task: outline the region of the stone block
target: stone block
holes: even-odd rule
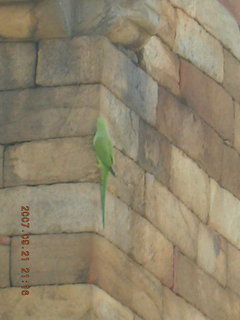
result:
[[[44,86],[68,85],[84,83],[101,83],[107,87],[111,92],[125,104],[131,108],[148,122],[154,124],[155,122],[157,99],[157,83],[120,51],[110,44],[107,39],[100,37],[79,37],[79,38],[60,40],[54,40],[42,41],[40,44],[38,65],[37,68],[37,84]]]
[[[142,218],[138,215],[133,217],[131,233],[132,233],[132,243],[131,254],[138,263],[153,274],[166,286],[171,287],[173,280],[173,245],[150,223],[146,219]]]
[[[52,88],[40,88],[2,92],[0,94],[0,143],[9,143],[62,137],[83,135],[84,136],[94,134],[95,130],[97,116],[99,113],[101,85],[84,85],[79,87],[75,86]]]
[[[164,0],[160,2],[161,7],[160,8],[160,17],[159,26],[157,34],[168,46],[172,48],[173,47],[176,33],[176,11],[174,7],[166,0]]]
[[[196,0],[170,0],[170,1],[175,7],[183,9],[183,10],[191,16],[193,16],[195,15],[196,5]]]
[[[236,295],[231,291],[220,286],[217,281],[209,276],[188,259],[179,253],[176,259],[176,289],[178,294],[180,295],[208,317],[214,320],[224,320],[229,319],[234,320],[238,320],[240,312],[240,297]]]
[[[238,0],[217,0],[221,3],[226,7],[235,18],[239,25],[240,23],[240,4]]]
[[[206,173],[199,168],[196,164],[181,151],[175,147],[172,148],[171,167],[171,171],[170,186],[174,194],[184,202],[188,208],[190,208],[203,222],[207,221],[209,209],[209,200],[210,184],[209,179]]]
[[[192,19],[187,15],[178,9],[177,12],[178,19],[177,20],[177,29],[175,41],[174,50],[176,52],[181,56],[189,60],[194,64],[200,69],[219,82],[222,82],[223,78],[223,50],[221,44],[213,37],[202,28],[197,22]]]
[[[224,146],[223,159],[222,172],[221,181],[221,185],[224,187],[240,199],[240,155],[235,150],[230,147],[226,146]]]
[[[157,110],[157,127],[158,131],[165,135],[175,144],[180,148],[199,164],[201,168],[207,171],[208,174],[218,180],[220,180],[222,166],[223,142],[213,129],[204,122],[192,109],[181,103],[175,98],[162,89],[159,89],[159,100]]]
[[[224,78],[223,85],[234,98],[235,99],[239,102],[240,102],[240,89],[239,91],[240,83],[240,62],[229,53],[228,51],[224,50]]]
[[[33,5],[30,3],[21,3],[13,5],[5,3],[7,4],[5,6],[1,6],[0,15],[0,37],[4,38],[27,39],[32,37],[33,30],[35,26],[35,21],[34,17],[32,13],[33,9]],[[28,64],[25,65],[28,66]]]
[[[109,181],[110,181],[108,186],[110,191],[118,197],[128,205],[134,210],[140,214],[144,214],[145,210],[144,199],[144,184],[145,186],[144,170],[139,167],[135,162],[124,155],[123,153],[116,150],[115,155],[115,170],[117,175],[115,179],[115,177],[111,177]]]
[[[169,50],[167,46],[163,44],[161,40],[158,37],[154,36],[145,45],[142,50],[142,59],[141,64],[144,69],[157,81],[159,85],[163,86],[170,90],[170,91],[176,95],[179,95],[179,61],[176,55]]]
[[[240,276],[239,272],[240,268],[240,249],[235,248],[235,247],[230,244],[228,244],[228,268],[227,281],[227,285],[239,295],[240,295]]]
[[[34,43],[26,43],[22,42],[10,43],[1,42],[0,45],[0,90],[5,90],[10,89],[32,87],[34,84],[34,80],[36,57],[36,48]]]
[[[21,295],[19,288],[9,288],[0,290],[1,298],[2,298],[0,304],[1,308],[0,315],[5,319],[9,317],[14,320],[33,317],[37,319],[47,318],[53,320],[57,320],[66,315],[69,320],[73,320],[77,319],[82,320],[93,319],[102,320],[104,319],[109,320],[121,318],[121,319],[132,320],[134,319],[134,314],[127,308],[114,299],[107,293],[95,286],[87,284],[69,284],[65,285],[37,286],[30,288],[28,297]]]
[[[240,250],[240,238],[239,234],[240,226],[240,214],[239,216],[240,208],[240,201],[235,197],[228,191],[222,188],[213,180],[211,180],[210,205],[209,224],[216,230],[232,243],[236,245]]]
[[[10,249],[9,245],[2,245],[0,242],[0,288],[9,287],[10,285],[10,281],[9,270],[10,272],[9,259]]]
[[[162,287],[158,280],[148,272],[128,258],[124,253],[102,237],[89,233],[83,233],[81,234],[43,235],[42,236],[32,235],[31,242],[29,250],[31,250],[31,277],[28,281],[32,284],[46,284],[86,283],[95,284],[112,296],[112,297],[144,318],[155,320],[159,320],[159,316],[162,311]],[[19,237],[14,237],[12,245],[12,280],[14,285],[19,285],[19,258]]]
[[[197,252],[197,243],[198,227],[199,223],[197,218],[178,199],[157,181],[156,181],[152,175],[147,174],[146,179],[146,216],[151,222],[157,228],[172,242],[185,254],[194,260]]]
[[[198,69],[191,64],[181,59],[181,93],[187,104],[198,112],[201,117],[220,134],[223,138],[229,140],[232,144],[233,138],[234,109],[233,102],[231,96],[219,85],[213,80],[204,74]]]
[[[195,3],[196,13],[195,18],[203,25],[205,29],[209,32],[215,37],[238,58],[240,59],[240,32],[238,24],[232,15],[220,4],[218,0],[195,0],[196,4]]]
[[[173,292],[166,288],[164,288],[164,319],[167,320],[193,320],[191,319],[198,320],[207,320],[207,318],[195,308],[190,304],[188,303],[183,299],[173,293]]]
[[[227,245],[226,240],[213,230],[209,228],[202,224],[200,226],[198,237],[198,251],[197,262],[200,267],[205,271],[214,277],[224,286],[226,285],[227,261]]]
[[[240,153],[240,104],[236,103],[235,104],[235,116],[234,133],[234,146],[236,150]]]
[[[154,129],[143,121],[140,121],[139,132],[139,149],[138,160],[140,164],[143,168],[153,174],[159,180],[164,184],[169,185],[170,171],[171,151],[172,147],[165,137],[160,134]]]
[[[30,185],[56,183],[56,182],[89,181],[87,182],[95,181],[99,174],[97,163],[92,146],[92,137],[86,136],[88,137],[80,138],[76,137],[59,139],[52,139],[13,145],[6,148],[4,167],[4,186]]]
[[[128,108],[107,89],[103,86],[101,86],[100,99],[100,113],[107,121],[112,139],[115,146],[124,153],[128,155],[135,160],[137,159],[138,149],[138,144],[139,118],[134,111]]]

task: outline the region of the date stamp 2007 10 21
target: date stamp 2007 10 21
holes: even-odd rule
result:
[[[30,253],[28,249],[29,247],[28,248],[30,241],[30,207],[28,206],[21,206],[21,225],[22,229],[21,240],[20,246],[21,244],[21,260],[20,275],[22,284],[21,289],[22,287],[21,294],[25,296],[29,294],[30,285],[29,287],[30,268],[29,266],[30,258]]]

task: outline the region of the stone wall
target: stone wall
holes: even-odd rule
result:
[[[40,319],[177,320],[240,320],[240,39],[240,8],[238,0],[68,0],[17,1],[0,0],[0,165],[0,320]],[[110,177],[108,188],[106,229],[102,229],[99,189],[100,176],[92,146],[96,120],[100,113],[107,120],[114,141],[117,177]],[[24,209],[30,220],[29,228],[20,224]],[[24,280],[30,285],[29,294],[22,295]],[[30,233],[29,244],[23,238],[25,233]],[[30,278],[24,277],[26,268],[30,269]],[[29,251],[29,260],[23,260]]]

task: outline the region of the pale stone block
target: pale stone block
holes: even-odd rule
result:
[[[199,68],[219,82],[222,82],[223,78],[223,49],[220,43],[213,37],[206,32],[197,22],[192,19],[187,15],[178,9],[177,12],[178,19],[177,20],[177,30],[174,48],[176,52],[185,58],[189,60]]]
[[[166,286],[171,287],[173,279],[173,245],[151,224],[147,220],[137,215],[133,217],[131,233],[132,231],[132,243],[131,254],[135,259],[138,263],[151,272]]]
[[[9,261],[9,257],[10,249],[9,245],[0,245],[0,288],[9,287],[10,285],[9,268],[10,270]]]
[[[226,285],[226,281],[227,263],[226,258],[227,244],[225,240],[218,234],[211,229],[200,223],[200,227],[198,237],[198,249],[197,262],[200,267],[205,271],[210,274],[214,277],[224,286]]]
[[[198,227],[199,223],[198,220],[177,198],[158,182],[157,182],[151,174],[147,174],[146,179],[146,217],[169,239],[176,245],[188,256],[193,259],[196,257],[197,249],[197,241]]]
[[[240,297],[235,294],[226,288],[223,288],[216,280],[205,273],[191,261],[181,254],[179,253],[176,258],[176,292],[202,312],[210,319],[223,320],[229,319],[234,320],[238,320],[240,312]]]
[[[35,64],[36,60],[36,49],[35,44],[31,43],[22,43],[18,42],[14,43],[7,43],[1,42],[0,45],[0,90],[31,87],[34,85]]]
[[[96,119],[99,113],[101,85],[84,85],[82,86],[75,86],[52,88],[39,88],[1,92],[0,95],[0,143],[9,143],[54,138],[61,137],[87,135],[94,134],[96,125]]]
[[[236,103],[235,104],[235,116],[234,133],[234,146],[239,153],[240,153],[240,104]]]
[[[142,61],[141,63],[144,69],[146,69],[147,73],[151,75],[159,84],[159,85],[163,86],[167,88],[176,95],[179,95],[179,61],[177,57],[166,47],[158,37],[154,36],[149,40],[143,48],[142,53]]]
[[[208,221],[207,220],[209,209],[209,200],[210,184],[209,179],[206,173],[198,167],[196,163],[189,158],[180,150],[173,146],[172,152],[171,163],[171,172],[170,185],[173,192],[175,194],[204,222]]]
[[[28,297],[21,295],[19,288],[9,288],[0,290],[1,299],[0,304],[0,315],[6,320],[8,316],[13,320],[28,318],[41,319],[58,320],[65,316],[70,320],[89,320],[91,319],[104,320],[120,319],[133,320],[135,315],[127,308],[114,299],[108,294],[96,286],[86,284],[72,285],[67,284],[67,285],[38,286],[29,288],[29,293]]]
[[[164,290],[164,320],[195,320],[207,320],[207,318],[190,304],[185,301],[185,300],[181,298],[165,287]]]
[[[187,13],[192,16],[195,16],[196,8],[196,0],[170,0],[171,3],[175,6],[182,9]]]
[[[236,59],[233,55],[226,50],[224,50],[224,80],[223,85],[233,98],[239,102],[240,102],[240,89],[239,91],[240,83],[240,61]]]
[[[134,111],[128,108],[107,89],[102,85],[100,96],[100,114],[107,120],[109,128],[110,133],[113,140],[113,144],[120,150],[124,153],[129,155],[132,159],[136,160],[138,152],[138,142],[139,122],[139,118]]]
[[[215,37],[227,48],[240,60],[240,32],[238,24],[234,18],[227,9],[226,9],[216,0],[195,0],[196,4],[196,19]]]
[[[92,137],[71,137],[73,138],[54,139],[25,143],[8,147],[5,154],[4,175],[4,186],[12,186],[28,184],[32,185],[45,183],[46,184],[51,183],[73,181],[96,181],[98,174],[97,162],[95,156],[92,146]]]
[[[31,277],[28,281],[32,284],[58,284],[87,282],[98,286],[109,293],[112,297],[142,317],[154,320],[159,320],[159,316],[162,311],[162,287],[158,279],[148,272],[142,267],[134,262],[124,253],[112,244],[102,237],[92,233],[83,233],[79,234],[43,235],[41,236],[31,235]],[[14,237],[12,245],[12,278],[13,284],[18,285],[19,279],[19,253],[18,248],[20,238]]]
[[[33,29],[35,25],[35,20],[33,14],[33,4],[19,4],[17,5],[11,5],[1,6],[0,15],[0,37],[8,38],[12,38],[25,39],[30,38],[32,35]]]
[[[228,191],[222,188],[213,180],[211,180],[210,205],[210,209],[209,222],[211,226],[239,248],[240,248],[240,232],[239,234],[240,226],[240,214],[239,216],[240,208],[240,201],[235,197]]]
[[[111,176],[108,184],[109,190],[137,212],[144,215],[145,208],[144,201],[145,203],[144,196],[144,189],[145,179],[144,170],[133,161],[127,157],[121,152],[115,149],[115,163],[114,167],[117,175],[116,177]]]
[[[167,1],[169,0],[163,0],[159,2],[161,11],[160,12],[160,17],[159,26],[157,34],[164,42],[172,48],[173,47],[176,33],[176,11],[174,7]]]
[[[239,295],[240,293],[240,272],[239,274],[240,266],[240,250],[236,248],[229,244],[228,245],[228,268],[227,281],[227,285]]]
[[[100,37],[80,37],[75,39],[43,41],[40,44],[39,57],[37,71],[37,83],[43,86],[69,85],[83,83],[101,83],[107,87],[114,95],[138,114],[152,124],[155,124],[156,116],[156,108],[158,96],[158,88],[157,83],[120,51],[118,50],[104,38]]]
[[[103,320],[114,320],[112,319],[121,320],[121,319],[128,320],[134,320],[134,315],[131,310],[127,308],[120,303],[105,292],[97,287],[92,287],[92,294],[93,294],[91,310],[92,308],[92,318],[90,319]]]

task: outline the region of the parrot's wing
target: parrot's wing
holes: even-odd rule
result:
[[[97,157],[102,163],[105,167],[110,169],[112,167],[113,163],[113,149],[111,141],[108,138],[101,135],[96,135],[95,139],[94,140],[94,144],[93,144],[96,154]]]

